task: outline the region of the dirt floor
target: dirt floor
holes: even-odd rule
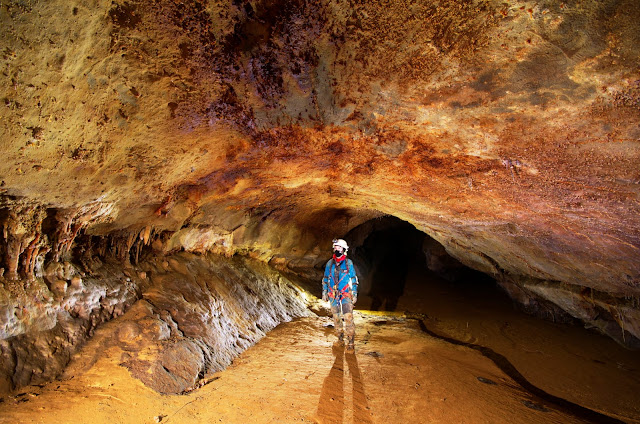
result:
[[[433,278],[412,275],[397,308],[423,314],[356,312],[356,354],[345,354],[343,348],[335,345],[329,317],[310,317],[281,325],[244,353],[227,370],[206,377],[207,384],[185,395],[159,395],[132,377],[109,347],[89,342],[76,362],[70,366],[69,379],[40,387],[28,387],[0,402],[0,422],[13,423],[195,423],[519,423],[640,422],[640,354],[623,349],[609,339],[576,327],[544,322],[516,312],[504,297],[486,287],[456,287]],[[79,366],[88,355],[100,357],[90,368]],[[115,319],[99,331],[112,331],[118,325]],[[358,306],[367,307],[371,299],[362,296]]]

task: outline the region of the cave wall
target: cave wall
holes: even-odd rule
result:
[[[204,376],[225,368],[234,358],[280,323],[308,314],[306,296],[296,284],[263,262],[250,258],[180,253],[165,256],[147,253],[143,262],[125,265],[114,257],[104,261],[94,256],[90,270],[82,270],[68,262],[61,264],[43,279],[4,283],[0,289],[0,392],[4,393],[28,385],[45,383],[56,378],[66,378],[89,368],[98,358],[79,356],[80,348],[88,341],[102,347],[92,351],[99,352],[105,349],[118,350],[122,365],[149,387],[161,393],[180,393],[193,389]],[[111,326],[100,326],[108,321],[113,321]]]
[[[639,337],[638,298],[640,294],[640,169],[640,75],[639,70],[640,6],[636,0],[576,1],[406,1],[292,0],[25,1],[13,0],[0,3],[1,142],[5,160],[0,161],[0,211],[4,286],[34,284],[53,293],[74,287],[70,279],[42,280],[48,269],[90,251],[91,243],[128,265],[147,247],[164,253],[182,249],[228,255],[240,253],[313,278],[332,240],[372,218],[391,214],[410,223],[442,245],[447,253],[463,264],[491,275],[516,299],[525,305],[550,304],[610,334]],[[19,304],[18,294],[3,295],[8,308]],[[50,326],[54,318],[42,315],[41,326]]]
[[[122,262],[114,260],[104,262],[95,258],[90,271],[67,262],[52,262],[49,272],[44,277],[27,280],[3,280],[0,286],[0,392],[4,393],[26,385],[46,383],[60,376],[75,353],[101,324],[121,315],[140,298],[142,290],[149,286],[149,280],[144,272],[138,273],[132,268],[124,268]]]
[[[100,336],[105,343],[120,351],[123,366],[148,386],[161,393],[181,393],[194,388],[203,377],[226,368],[236,356],[251,346],[279,324],[297,317],[309,315],[305,297],[294,283],[262,262],[240,257],[229,259],[216,255],[198,255],[184,253],[165,258],[157,258],[150,268],[152,287],[144,292],[140,301],[117,321],[117,329]]]

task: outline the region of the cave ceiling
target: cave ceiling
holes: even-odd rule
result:
[[[2,82],[1,135],[4,157],[0,164],[3,205],[14,211],[38,207],[86,220],[85,232],[98,235],[129,229],[177,230],[188,228],[235,236],[246,243],[258,239],[247,223],[266,220],[275,229],[311,234],[309,244],[342,234],[367,219],[389,214],[407,221],[442,243],[450,253],[474,268],[491,273],[503,272],[580,285],[618,294],[640,295],[640,166],[640,5],[636,0],[580,1],[317,1],[23,1],[0,3],[0,78]],[[269,239],[271,249],[291,248]]]

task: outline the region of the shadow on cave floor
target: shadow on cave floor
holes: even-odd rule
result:
[[[502,370],[517,380],[521,377],[519,386],[546,392],[550,401],[555,397],[561,405],[564,400],[574,404],[578,413],[582,406],[632,422],[640,422],[640,356],[622,347],[610,338],[578,326],[547,321],[526,314],[520,311],[504,291],[487,275],[468,269],[448,256],[442,247],[409,224],[391,216],[365,224],[344,237],[353,245],[350,254],[360,275],[360,292],[356,310],[365,315],[418,317],[424,323],[426,333],[457,346],[470,347],[506,365]],[[430,267],[441,265],[439,275],[427,268],[427,261]],[[607,417],[596,417],[594,422],[602,422]]]
[[[441,245],[408,223],[391,216],[364,223],[343,237],[353,245],[350,252],[360,276],[360,292],[356,309],[364,313],[379,311],[387,311],[419,317],[423,320],[427,333],[451,341],[455,344],[493,352],[516,371],[513,375],[521,373],[529,384],[541,388],[551,395],[559,395],[576,404],[613,414],[624,411],[629,416],[638,417],[640,410],[640,358],[636,352],[628,351],[609,338],[578,326],[551,322],[527,315],[516,308],[513,302],[491,277],[467,268],[449,255]]]

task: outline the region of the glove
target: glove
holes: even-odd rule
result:
[[[328,300],[328,294],[325,292],[323,292],[322,296],[322,300],[325,302],[329,301]]]
[[[357,301],[357,295],[353,295],[352,300],[353,305],[355,305]]]

